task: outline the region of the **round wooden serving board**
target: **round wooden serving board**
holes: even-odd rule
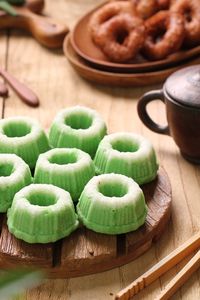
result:
[[[101,272],[128,263],[148,250],[151,246],[152,242],[158,240],[169,220],[171,209],[171,186],[167,175],[163,168],[160,168],[156,180],[142,187],[148,207],[148,214],[145,224],[136,231],[120,235],[107,235],[96,233],[85,228],[81,227],[69,236],[53,244],[29,244],[17,239],[8,231],[6,223],[6,216],[2,214],[1,219],[0,254],[0,267],[4,268],[22,266],[32,266],[42,268],[47,272],[47,276],[55,278],[65,278],[81,276],[89,274]]]
[[[67,57],[70,63],[79,74],[79,75],[88,80],[95,83],[111,86],[122,87],[132,87],[145,86],[159,83],[164,82],[169,75],[181,68],[185,67],[189,65],[199,64],[200,58],[194,59],[186,63],[180,64],[178,66],[172,67],[157,71],[150,72],[136,73],[120,73],[104,71],[96,69],[92,67],[80,56],[76,52],[71,43],[70,34],[64,40],[63,48],[65,56]]]

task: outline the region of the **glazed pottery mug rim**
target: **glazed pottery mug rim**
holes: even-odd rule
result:
[[[170,95],[167,91],[165,84],[164,84],[163,88],[160,90],[162,91],[164,96],[166,95],[167,100],[168,100],[174,104],[181,107],[185,109],[189,109],[193,111],[195,110],[196,111],[200,111],[200,107],[195,107],[188,104],[189,105],[183,104],[179,102]],[[158,100],[160,100],[159,98]]]

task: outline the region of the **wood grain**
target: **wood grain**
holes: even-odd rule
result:
[[[148,214],[145,224],[140,231],[135,232],[127,234],[126,241],[126,248],[128,252],[131,251],[133,247],[138,247],[139,243],[141,243],[147,234],[152,236],[155,242],[158,238],[159,239],[168,221],[167,221],[170,216],[171,212],[171,206],[169,204],[171,197],[171,187],[169,182],[164,179],[164,176],[159,176],[157,179],[157,187],[155,190],[155,184],[151,182],[148,186],[144,186],[143,189],[146,201],[148,206],[148,210],[152,212]],[[168,217],[160,219],[162,214]],[[156,235],[154,231],[154,229],[156,231]],[[160,172],[164,172],[163,170]]]
[[[72,236],[68,238],[64,239],[63,244],[61,256],[61,263],[63,268],[67,268],[73,271],[81,267],[84,271],[92,265],[94,261],[101,263],[108,259],[111,259],[116,256],[116,237],[114,236],[101,235],[86,229],[82,227]]]
[[[195,255],[184,267],[170,282],[164,289],[161,293],[157,298],[156,300],[166,300],[170,299],[177,290],[189,279],[192,274],[200,268],[200,249]]]
[[[196,232],[200,230],[200,203],[199,199],[200,189],[200,170],[198,166],[194,166],[185,161],[179,154],[178,150],[172,139],[153,133],[142,125],[136,113],[137,100],[144,92],[161,86],[138,87],[123,89],[108,86],[104,87],[90,83],[78,76],[61,53],[57,51],[51,52],[40,46],[30,37],[12,30],[8,38],[9,42],[8,49],[8,60],[5,54],[7,37],[1,32],[0,39],[0,63],[3,67],[8,61],[8,70],[35,90],[41,100],[41,106],[37,109],[29,108],[18,99],[11,91],[10,98],[6,101],[5,116],[22,115],[27,115],[38,118],[44,128],[48,128],[55,114],[62,108],[78,104],[86,105],[98,110],[108,124],[109,132],[123,131],[123,130],[141,133],[152,141],[158,155],[160,163],[164,166],[169,175],[172,186],[173,199],[172,204],[172,216],[171,221],[159,241],[154,244],[149,251],[132,262],[122,267],[102,273],[68,280],[48,280],[40,287],[26,292],[26,300],[78,300],[82,299],[91,300],[102,300],[109,299],[113,300],[116,293],[146,271],[158,261],[167,255],[184,242]],[[46,13],[63,20],[72,29],[78,19],[84,14],[100,3],[102,0],[62,0],[56,1],[46,0]],[[176,274],[185,263],[184,261],[163,276],[139,295],[134,300],[155,300],[157,295]],[[200,298],[200,273],[196,271],[189,281],[173,296],[172,300],[195,300]],[[149,108],[153,117],[161,123],[165,123],[165,114],[162,104],[154,102]]]
[[[176,265],[186,257],[191,254],[195,251],[200,248],[200,233],[198,233],[192,237],[182,245],[176,249],[166,257],[160,261],[149,270],[134,281],[128,286],[122,290],[116,295],[115,300],[128,300],[151,284],[162,275],[164,274],[174,266]],[[188,263],[167,286],[162,292],[156,299],[167,299],[187,280],[191,274],[199,268],[200,264],[200,249],[197,254]]]
[[[52,245],[50,244],[43,246],[36,244],[32,245],[17,239],[11,234],[9,232],[6,223],[7,219],[5,215],[3,222],[0,239],[0,251],[1,253],[0,258],[3,262],[1,266],[6,268],[10,266],[14,268],[17,260],[18,265],[28,265],[43,268],[52,267]]]

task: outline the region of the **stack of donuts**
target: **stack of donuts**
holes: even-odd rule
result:
[[[134,59],[138,53],[142,54],[147,60],[161,60],[178,51],[184,48],[191,48],[200,45],[200,0],[129,0],[121,1],[111,1],[106,4],[93,13],[89,23],[89,30],[93,41],[97,47],[99,47],[104,54],[110,61],[118,63],[127,63]]]

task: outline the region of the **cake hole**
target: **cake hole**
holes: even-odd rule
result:
[[[100,182],[98,188],[99,192],[103,195],[107,197],[122,197],[127,194],[128,190],[127,186],[123,185],[120,181],[117,181],[113,182]]]
[[[153,38],[153,43],[155,44],[160,42],[163,38],[166,32],[166,28],[162,27],[163,28],[159,28],[159,30],[154,34],[152,38]]]
[[[56,153],[52,155],[49,159],[49,162],[53,164],[64,165],[76,163],[78,159],[76,153],[72,152],[70,153]]]
[[[185,10],[184,15],[186,22],[190,23],[192,20],[192,12],[190,7],[189,7]]]
[[[55,195],[47,191],[43,191],[37,192],[35,191],[27,197],[27,199],[32,205],[43,206],[47,206],[54,205],[57,201],[57,199]]]
[[[124,140],[126,139],[120,140],[121,139],[117,140],[116,140],[111,143],[112,144],[112,148],[115,150],[119,151],[120,152],[134,152],[138,151],[139,147],[139,145],[135,142],[131,140]]]
[[[86,129],[90,128],[93,122],[93,121],[92,117],[87,114],[83,112],[81,113],[71,114],[66,118],[65,119],[65,124],[69,126],[73,129]]]
[[[0,177],[6,177],[10,176],[13,172],[14,171],[14,167],[12,163],[1,163],[0,166]]]
[[[14,121],[10,121],[9,123],[5,124],[3,128],[4,134],[8,137],[12,138],[17,137],[23,137],[30,133],[31,131],[31,126],[28,124],[24,122]]]
[[[129,33],[126,29],[120,28],[116,33],[116,40],[118,44],[122,45],[125,41],[126,38],[128,37]]]

